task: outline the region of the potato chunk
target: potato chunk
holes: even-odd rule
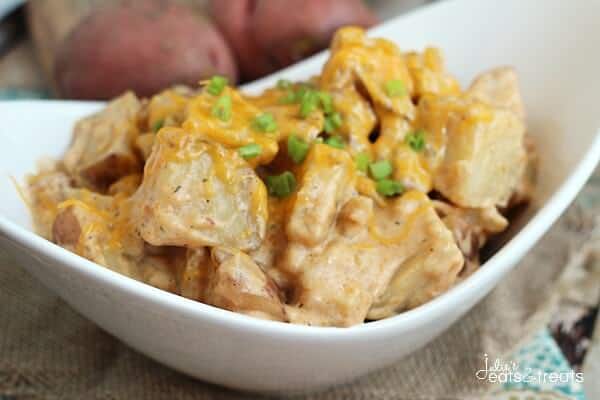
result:
[[[53,224],[53,241],[63,247],[110,269],[136,279],[143,280],[138,265],[144,254],[144,243],[135,232],[134,227],[129,220],[131,205],[127,199],[101,195],[87,190],[78,190],[73,192],[69,199],[59,204],[59,211]]]
[[[277,125],[265,132],[256,126],[255,119],[264,113],[245,99],[240,93],[229,87],[225,87],[220,95],[216,96],[204,91],[191,100],[187,108],[187,117],[182,126],[186,131],[197,134],[206,140],[216,142],[227,148],[235,149],[250,144],[258,144],[261,149],[260,155],[247,160],[252,166],[267,164],[274,158],[278,150],[277,140],[279,130]],[[230,115],[219,117],[216,112],[220,106],[229,110]]]
[[[432,94],[440,96],[455,95],[460,94],[460,85],[456,80],[446,72],[442,55],[439,49],[434,47],[428,47],[421,53],[412,52],[405,55],[406,62],[415,86],[414,92],[414,96],[418,98],[426,94]]]
[[[499,233],[506,229],[508,225],[508,221],[505,217],[501,215],[495,207],[483,208],[464,208],[456,207],[446,202],[437,200],[433,202],[436,211],[444,223],[452,233],[458,246],[465,257],[465,265],[460,274],[462,279],[476,270],[480,264],[480,260],[479,256],[480,250],[485,244],[489,236]]]
[[[433,149],[429,158],[431,169],[435,171],[433,187],[454,203],[462,207],[481,208],[495,206],[505,206],[521,179],[527,159],[523,142],[525,129],[523,123],[513,112],[502,109],[492,108],[482,103],[470,99],[425,97],[419,104],[419,116],[427,134],[427,142]]]
[[[336,215],[343,201],[347,198],[355,176],[353,162],[348,153],[323,144],[315,144],[311,149],[300,173],[300,182],[299,189],[294,199],[286,229],[287,235],[290,240],[299,242],[312,247],[325,239],[335,220]]]
[[[65,168],[78,184],[89,188],[102,190],[119,178],[139,170],[140,164],[133,148],[133,143],[139,132],[137,125],[137,116],[141,106],[136,96],[130,91],[112,101],[102,111],[81,120],[75,125],[73,140],[63,159]]]
[[[515,113],[519,118],[524,119],[525,115],[524,107],[520,92],[516,71],[511,67],[499,67],[481,74],[473,81],[466,94],[472,98],[495,107],[507,109]]]
[[[340,113],[342,120],[342,124],[338,131],[342,135],[347,138],[349,149],[352,153],[366,152],[370,151],[370,147],[369,136],[375,127],[377,121],[375,113],[368,100],[363,97],[354,86],[351,86],[333,91],[331,93],[335,110]]]
[[[411,95],[413,91],[413,83],[401,52],[393,42],[383,39],[368,38],[362,29],[355,27],[347,27],[337,31],[331,44],[331,56],[323,68],[320,83],[325,90],[334,91],[350,87],[364,88],[374,103],[398,114],[406,116],[411,119],[414,115],[414,107],[411,101]],[[393,87],[388,87],[391,83]]]
[[[85,190],[75,190],[69,199],[59,204],[59,212],[53,224],[53,238],[54,242],[75,253],[110,269],[163,290],[179,293],[178,274],[186,260],[185,249],[170,247],[154,247],[143,242],[131,220],[132,210],[135,205],[127,198],[121,195],[114,196],[105,196]]]
[[[335,228],[323,244],[312,248],[292,249],[288,252],[289,262],[296,262],[295,270],[299,281],[297,292],[287,311],[292,322],[316,325],[349,326],[363,322],[366,317],[374,319],[382,318],[423,303],[443,292],[454,282],[463,262],[463,258],[450,233],[436,214],[431,203],[425,194],[415,191],[408,191],[405,195],[390,202],[387,206],[375,208],[369,199],[362,197],[353,198],[346,203],[340,212]]]
[[[300,106],[297,101],[284,100],[296,91],[303,85],[308,85],[308,83],[299,83],[295,84],[291,84],[287,89],[273,88],[265,90],[260,96],[245,96],[246,100],[266,113],[270,113],[274,118],[277,124],[278,130],[277,140],[284,144],[290,134],[294,134],[308,142],[312,142],[319,134],[323,129],[324,117],[323,112],[319,109],[314,110],[303,119],[300,115]]]
[[[71,179],[67,174],[62,171],[51,169],[28,177],[26,192],[27,201],[32,217],[33,226],[36,232],[41,236],[49,240],[52,240],[52,225],[58,212],[58,204],[67,199],[72,189],[72,184]]]
[[[209,304],[232,311],[244,313],[261,318],[282,321],[287,321],[286,315],[277,286],[249,256],[241,252],[223,248],[214,248],[213,257],[217,265],[210,277],[204,300]]]
[[[142,183],[134,198],[138,206],[134,218],[141,235],[146,241],[154,245],[171,245],[198,248],[206,246],[228,246],[245,250],[257,248],[264,237],[267,218],[267,195],[265,186],[253,170],[236,152],[217,143],[207,142],[201,137],[179,128],[165,127],[158,133],[153,152],[147,162]]]
[[[208,282],[209,276],[211,272],[211,261],[209,256],[209,252],[207,248],[199,249],[186,249],[186,260],[180,269],[178,274],[179,294],[184,297],[198,301],[202,301]]]

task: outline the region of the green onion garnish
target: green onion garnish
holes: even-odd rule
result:
[[[214,75],[210,80],[207,86],[206,87],[206,91],[210,94],[215,96],[220,95],[223,90],[228,83],[228,79],[225,77],[217,75]]]
[[[268,176],[266,180],[266,184],[270,195],[281,198],[289,196],[295,190],[296,186],[296,180],[293,174],[288,171],[281,173],[283,174],[272,176]]]
[[[391,80],[387,82],[386,82],[384,86],[386,94],[390,97],[400,97],[405,96],[407,92],[403,82],[400,80]]]
[[[320,106],[324,112],[324,113],[328,114],[333,112],[333,103],[331,95],[329,93],[322,91],[320,91],[316,93],[320,103]]]
[[[325,144],[338,149],[343,149],[345,146],[344,142],[341,136],[335,135],[325,139]]]
[[[355,155],[355,165],[358,170],[364,173],[366,173],[370,162],[370,157],[367,153],[363,152],[362,152]]]
[[[291,159],[297,164],[301,163],[305,158],[309,150],[309,144],[297,136],[292,134],[288,137],[287,146],[288,153]]]
[[[341,115],[337,112],[332,112],[332,113],[326,116],[324,122],[324,128],[325,132],[330,133],[334,132],[336,130],[341,127],[342,123],[342,119]]]
[[[255,157],[261,154],[262,150],[261,146],[258,144],[253,143],[251,144],[245,145],[239,148],[238,149],[238,153],[245,159],[250,159]]]
[[[218,99],[212,109],[212,115],[220,119],[221,121],[226,122],[231,119],[232,111],[231,112],[232,102],[230,95],[223,95]]]
[[[277,88],[283,90],[290,89],[292,85],[292,82],[286,79],[279,79],[277,83]]]
[[[387,160],[383,160],[376,162],[369,164],[369,170],[372,177],[376,180],[381,180],[386,178],[391,175],[393,169],[391,163]]]
[[[403,193],[404,189],[403,185],[399,182],[394,180],[388,179],[383,179],[376,182],[376,189],[379,194],[390,197]]]
[[[155,122],[152,127],[152,131],[155,133],[159,131],[164,125],[164,120],[159,120]]]
[[[269,113],[264,113],[256,116],[252,123],[253,129],[263,132],[273,132],[277,130],[277,124],[273,116]]]
[[[405,138],[405,143],[412,149],[416,152],[422,151],[425,147],[426,142],[425,141],[425,131],[420,129],[414,132],[408,134]]]
[[[319,101],[317,94],[314,90],[307,89],[299,96],[300,104],[300,117],[305,118],[312,112],[317,108]]]
[[[291,90],[287,90],[286,94],[282,97],[280,98],[279,103],[282,104],[291,104],[296,102],[296,94]]]

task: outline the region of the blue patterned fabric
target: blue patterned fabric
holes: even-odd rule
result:
[[[510,381],[503,384],[503,390],[516,393],[524,392],[561,394],[571,399],[586,400],[581,381],[581,375],[576,375],[548,330],[544,329],[533,337],[531,341],[510,356],[509,359],[518,365],[518,371],[526,376],[531,377],[520,382]]]

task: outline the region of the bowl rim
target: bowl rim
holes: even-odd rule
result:
[[[214,323],[245,329],[257,334],[276,335],[290,335],[294,337],[307,337],[325,339],[355,338],[366,333],[374,334],[399,333],[423,324],[445,314],[449,309],[460,308],[463,297],[475,296],[479,289],[494,284],[495,280],[512,268],[525,252],[529,250],[558,218],[572,201],[593,172],[600,159],[600,129],[598,129],[591,145],[581,160],[577,163],[572,172],[560,185],[547,201],[515,235],[474,273],[469,277],[435,298],[420,306],[388,318],[345,328],[335,327],[308,326],[275,321],[264,320],[222,309],[164,291],[111,270],[84,258],[53,243],[0,215],[0,233],[20,244],[55,261],[74,269],[88,278],[140,297],[147,301],[173,309],[177,309],[194,318],[208,318]],[[19,106],[23,107],[87,106],[91,109],[102,104],[101,102],[86,102],[27,100],[4,102],[3,107]]]

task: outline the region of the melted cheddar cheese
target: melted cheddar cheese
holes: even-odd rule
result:
[[[104,110],[77,123],[73,141],[62,161],[28,179],[25,196],[39,234],[84,257],[144,282],[212,305],[266,319],[314,325],[350,326],[371,318],[383,318],[426,302],[453,285],[466,261],[469,271],[478,261],[479,244],[508,225],[497,209],[525,196],[521,179],[528,159],[524,147],[524,113],[513,70],[499,69],[482,77],[463,94],[458,81],[446,71],[440,50],[429,46],[422,52],[402,52],[392,41],[369,37],[361,28],[349,27],[338,30],[332,42],[330,56],[319,75],[302,82],[282,81],[258,95],[243,94],[220,77],[200,82],[200,88],[170,88],[144,100],[129,92],[111,102]]]

